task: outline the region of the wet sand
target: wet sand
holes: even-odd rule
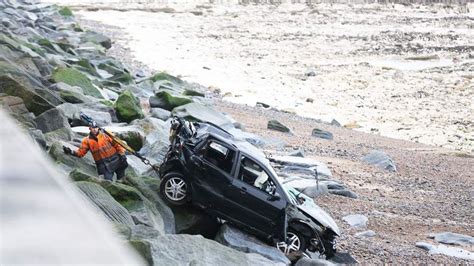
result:
[[[472,43],[474,36],[474,12],[461,7],[444,7],[360,5],[356,6],[319,4],[311,7],[301,5],[261,6],[205,6],[173,12],[113,11],[78,11],[80,17],[120,28],[124,37],[114,40],[127,48],[133,58],[155,71],[162,70],[220,91],[226,101],[254,106],[256,102],[263,102],[278,109],[326,121],[336,120],[347,127],[366,132],[469,152],[474,151],[474,47]]]

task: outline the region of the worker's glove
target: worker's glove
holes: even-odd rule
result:
[[[65,154],[72,155],[74,155],[74,153],[69,147],[63,146],[63,150]]]

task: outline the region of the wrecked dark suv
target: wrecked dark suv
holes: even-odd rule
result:
[[[335,252],[335,238],[340,234],[339,229],[333,219],[310,199],[292,188],[281,184],[280,180],[266,157],[260,150],[244,140],[238,139],[226,131],[210,123],[191,123],[175,117],[172,123],[170,134],[171,145],[163,163],[160,167],[160,176],[162,180],[160,188],[160,195],[169,205],[183,205],[190,202],[204,210],[209,214],[231,223],[244,230],[252,233],[271,244],[275,245],[286,254],[296,251],[317,251],[327,257],[333,256]]]

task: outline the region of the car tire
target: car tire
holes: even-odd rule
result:
[[[301,251],[303,252],[306,250],[307,246],[307,242],[303,235],[299,232],[293,229],[294,228],[289,228],[287,231],[287,241],[277,243],[277,247],[280,251],[286,255],[288,255],[292,253],[297,251]]]
[[[165,175],[161,181],[160,188],[160,195],[165,202],[171,205],[176,206],[181,206],[186,204],[188,200],[188,197],[190,193],[190,186],[186,178],[181,174],[176,172],[172,172]]]

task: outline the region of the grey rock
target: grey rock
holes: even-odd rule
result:
[[[362,158],[362,162],[363,161],[369,164],[374,165],[378,167],[392,172],[396,172],[397,168],[392,158],[388,156],[385,152],[378,150],[374,150],[367,155]]]
[[[330,125],[336,126],[337,127],[341,127],[342,126],[337,120],[333,119],[332,120],[330,123]]]
[[[455,257],[467,260],[474,260],[474,253],[457,247],[451,247],[443,245],[442,244],[437,246],[432,245],[428,243],[422,242],[417,242],[415,246],[428,251],[429,251],[429,254],[441,254],[453,257]]]
[[[47,148],[47,145],[45,137],[41,130],[37,129],[30,128],[28,131],[29,134],[35,141],[39,146],[45,149]]]
[[[333,176],[327,165],[319,161],[309,158],[305,158],[290,156],[273,156],[269,158],[270,160],[271,161],[284,166],[300,167],[307,168],[312,168],[312,170],[317,171],[318,176],[324,176],[329,177]]]
[[[289,153],[288,156],[299,157],[304,157],[304,150],[300,148],[300,149],[294,151]]]
[[[83,42],[89,42],[97,44],[99,44],[105,48],[107,49],[111,48],[112,44],[111,39],[104,35],[96,32],[87,31],[89,32],[84,33],[84,34],[81,39],[82,39]]]
[[[97,172],[95,164],[90,153],[81,159],[79,159],[76,157],[64,154],[62,146],[64,145],[74,150],[78,148],[65,142],[61,142],[56,140],[51,145],[49,150],[49,154],[53,160],[60,164],[69,172],[75,169],[81,169],[81,171],[87,174],[92,176],[96,176]]]
[[[300,259],[295,263],[295,266],[328,266],[335,265],[335,264],[329,261],[323,259],[315,258],[310,258],[304,257]]]
[[[159,119],[165,121],[171,117],[171,112],[167,110],[159,108],[152,108],[151,111],[151,116]]]
[[[466,235],[456,233],[448,232],[441,232],[443,233],[438,233],[430,234],[430,238],[434,238],[437,242],[445,244],[458,245],[474,245],[474,237]]]
[[[160,185],[160,181],[158,178],[154,178],[145,176],[140,177],[134,176],[127,176],[127,182],[137,189],[143,195],[153,203],[158,211],[163,221],[164,231],[167,234],[173,234],[176,232],[175,225],[175,218],[173,213],[171,209],[166,205],[158,194]]]
[[[211,108],[198,103],[189,103],[184,105],[177,107],[173,109],[172,114],[193,121],[210,122],[222,128],[226,129],[233,128],[233,124],[231,120],[227,117],[221,113]]]
[[[372,237],[376,236],[376,233],[375,232],[371,230],[366,230],[368,231],[359,232],[354,235],[357,237]]]
[[[158,237],[159,236],[163,235],[163,233],[157,230],[152,227],[141,224],[136,224],[138,225],[133,226],[131,232],[131,239],[154,239]]]
[[[96,121],[98,125],[102,127],[108,125],[112,124],[112,117],[109,112],[91,110],[87,105],[74,104],[68,103],[63,104],[59,105],[55,108],[62,110],[70,122],[71,126],[89,126],[84,120],[80,118],[80,113],[82,112]]]
[[[276,120],[269,120],[267,124],[267,129],[269,129],[286,133],[289,133],[290,131],[290,129],[286,126],[284,125],[280,122]]]
[[[103,188],[99,185],[91,182],[83,181],[79,181],[81,182],[76,182],[76,184],[82,192],[86,195],[88,199],[98,207],[105,215],[110,221],[119,223],[130,227],[134,226],[133,220],[129,212],[119,203]]]
[[[99,184],[106,189],[112,197],[124,207],[128,210],[135,224],[141,224],[146,225],[157,231],[161,234],[164,234],[164,221],[156,207],[154,203],[152,202],[134,187],[128,185],[115,182],[112,183],[110,182],[103,181]]]
[[[152,243],[153,257],[154,265],[285,265],[282,263],[276,263],[258,254],[248,254],[237,251],[222,245],[212,240],[206,239],[198,235],[166,235],[157,237]]]
[[[290,263],[289,259],[285,257],[281,251],[274,247],[269,246],[256,238],[245,233],[236,228],[226,224],[224,224],[220,229],[215,239],[218,242],[234,249],[240,251],[247,253],[254,253],[259,254],[271,260],[276,262],[280,262],[288,265]]]
[[[54,131],[58,129],[65,128],[70,128],[70,126],[68,122],[68,120],[62,110],[55,108],[53,108],[43,113],[39,116],[35,118],[35,121],[37,125],[37,128],[41,130],[44,133]]]
[[[328,188],[324,184],[320,184],[318,185],[305,188],[302,192],[309,197],[314,198],[319,196],[324,195],[328,193]]]
[[[342,219],[348,223],[351,227],[357,228],[361,228],[366,227],[367,221],[368,223],[368,219],[365,215],[359,214],[355,214],[351,215],[348,215],[343,217]]]
[[[315,137],[325,139],[332,140],[333,138],[333,134],[331,132],[317,128],[314,128],[312,131],[312,136]]]
[[[355,199],[359,198],[358,197],[356,193],[350,190],[346,189],[330,189],[329,192],[331,194],[347,197]]]

